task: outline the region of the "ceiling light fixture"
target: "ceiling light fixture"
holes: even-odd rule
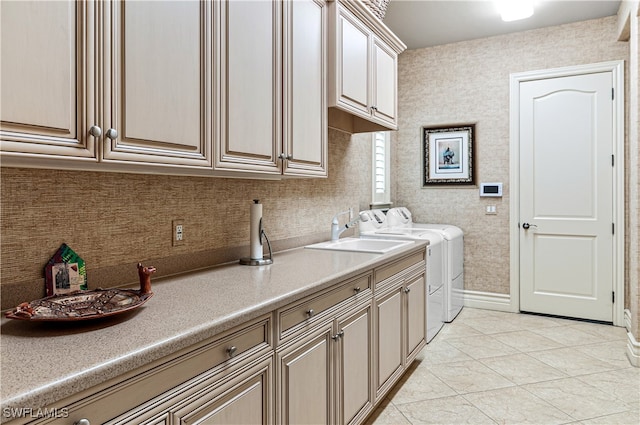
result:
[[[528,18],[534,14],[533,0],[500,0],[496,2],[503,21],[508,22]]]

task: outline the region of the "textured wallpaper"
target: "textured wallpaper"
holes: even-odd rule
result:
[[[156,265],[160,276],[249,255],[249,211],[252,199],[259,198],[263,204],[263,220],[265,229],[275,248],[286,248],[310,237],[313,241],[329,239],[331,218],[335,213],[352,207],[357,210],[367,208],[370,201],[371,137],[367,135],[352,136],[329,129],[329,179],[297,179],[277,181],[148,175],[7,168],[1,168],[1,268],[2,308],[14,307],[15,296],[36,298],[43,295],[43,266],[64,241],[86,260],[90,287],[137,281],[135,265],[139,260]],[[185,242],[182,246],[172,247],[172,219],[182,219],[185,227]]]
[[[394,137],[393,181],[395,203],[411,208],[415,221],[449,223],[461,227],[465,233],[465,287],[469,290],[505,294],[509,293],[509,97],[509,78],[512,73],[614,60],[628,59],[628,43],[617,42],[616,16],[572,24],[404,52],[399,59],[399,130]],[[422,187],[421,126],[475,123],[476,182],[504,182],[503,198],[479,198],[478,187]],[[485,205],[497,205],[497,215],[485,215]]]

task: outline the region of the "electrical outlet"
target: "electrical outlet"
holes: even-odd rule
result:
[[[494,205],[487,205],[486,208],[485,213],[488,215],[493,215],[497,214],[496,206]]]
[[[183,220],[172,220],[172,246],[178,246],[184,244],[185,240],[185,228]]]

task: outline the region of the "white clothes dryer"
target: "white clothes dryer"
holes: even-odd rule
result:
[[[359,223],[360,238],[428,240],[426,265],[427,287],[426,295],[427,313],[426,318],[427,342],[431,341],[444,325],[444,267],[443,246],[444,239],[439,232],[426,230],[414,231],[408,228],[404,229],[400,228],[393,230],[386,227],[386,215],[380,210],[370,210],[359,213],[369,216],[368,220]]]
[[[447,224],[436,224],[414,223],[411,212],[405,207],[397,207],[390,209],[387,213],[387,218],[386,220],[388,229],[412,229],[411,231],[418,232],[425,230],[429,230],[439,232],[442,236],[444,240],[444,248],[443,248],[445,268],[445,288],[444,293],[445,301],[445,322],[452,322],[462,309],[464,302],[464,238],[463,231],[459,228],[455,226]]]

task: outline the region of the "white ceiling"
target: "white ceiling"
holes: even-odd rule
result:
[[[467,1],[455,0],[390,0],[384,22],[410,49],[432,46],[551,26],[616,15],[620,4],[618,0],[583,1],[579,0],[536,0],[534,16],[524,20],[511,22],[502,22],[494,1],[484,0]]]

